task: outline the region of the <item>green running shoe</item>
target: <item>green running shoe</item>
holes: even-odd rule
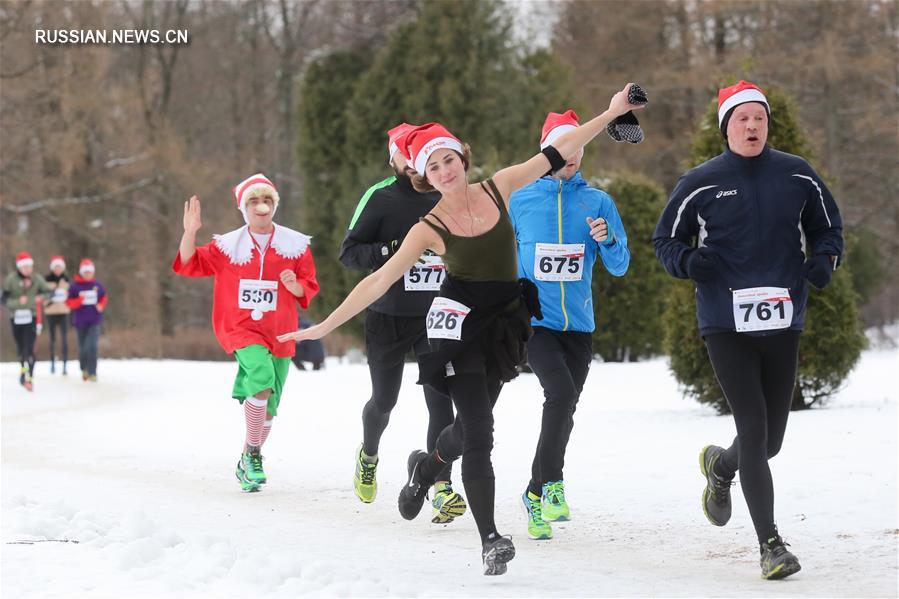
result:
[[[249,457],[247,453],[243,453],[237,464],[235,474],[241,485],[242,490],[246,492],[258,492],[262,486],[258,483],[250,480],[247,475],[247,464],[249,461]]]
[[[433,486],[434,490],[434,496],[432,500],[433,515],[431,522],[437,524],[447,524],[451,522],[456,518],[463,516],[467,509],[467,505],[463,497],[452,489],[451,483],[447,482],[438,482]]]
[[[375,500],[377,493],[377,488],[376,473],[378,461],[376,455],[373,462],[369,462],[364,459],[363,447],[361,444],[357,450],[356,459],[356,465],[354,477],[354,490],[357,497],[364,503],[370,503]]]
[[[702,504],[704,514],[711,523],[717,526],[723,526],[727,524],[732,514],[731,490],[732,480],[720,477],[714,470],[716,463],[725,452],[723,448],[712,445],[703,448],[700,454],[700,464],[701,472],[706,479],[706,484],[702,494]]]
[[[801,567],[797,558],[789,551],[785,547],[789,545],[783,541],[779,535],[775,534],[775,536],[770,538],[764,543],[761,544],[760,549],[761,554],[760,563],[763,579],[772,580],[783,579],[801,570]]]
[[[545,521],[542,516],[541,501],[540,497],[527,490],[522,495],[522,502],[523,508],[528,519],[527,527],[529,537],[536,540],[547,539],[551,539],[553,534],[551,524]]]
[[[542,515],[543,519],[550,522],[559,521],[566,521],[570,520],[570,511],[564,495],[564,482],[560,480],[545,483],[542,488]]]
[[[262,462],[263,458],[260,452],[260,447],[247,446],[247,451],[242,456],[242,465],[248,480],[257,484],[261,485],[267,482],[266,476],[263,470]]]

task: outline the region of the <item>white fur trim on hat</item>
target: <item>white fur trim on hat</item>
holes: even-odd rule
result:
[[[16,266],[17,268],[21,268],[27,266],[33,266],[33,259],[31,258],[25,258],[16,261]]]
[[[566,133],[577,128],[577,125],[564,124],[556,127],[549,132],[544,141],[540,145],[540,149],[542,150],[553,143],[557,139]]]
[[[51,269],[55,267],[56,266],[60,266],[64,269],[66,265],[64,260],[60,258],[56,258],[56,259],[51,260],[50,265],[49,265]]]
[[[770,114],[770,107],[763,93],[759,90],[750,88],[739,91],[728,98],[722,103],[718,110],[719,127],[721,127],[724,118],[728,111],[740,104],[751,102],[761,102]]]
[[[234,192],[237,203],[237,207],[241,212],[245,220],[248,224],[248,215],[246,211],[246,203],[248,199],[254,197],[260,193],[269,193],[272,197],[274,203],[272,213],[273,218],[279,204],[279,194],[271,181],[261,173],[257,173],[243,181],[234,188]]]
[[[436,151],[442,149],[450,149],[462,154],[463,150],[461,143],[456,139],[448,137],[436,137],[423,146],[415,157],[414,166],[416,172],[424,174],[429,157]]]

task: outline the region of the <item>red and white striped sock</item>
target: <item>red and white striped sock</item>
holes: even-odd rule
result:
[[[268,437],[271,431],[273,420],[268,418],[263,425],[261,441],[260,445],[264,445],[265,442]]]
[[[246,445],[258,447],[262,442],[263,427],[266,419],[266,411],[267,401],[253,397],[249,397],[243,402],[246,422]]]

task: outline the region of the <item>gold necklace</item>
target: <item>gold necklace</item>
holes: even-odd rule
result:
[[[442,211],[456,224],[460,231],[460,232],[464,233],[464,229],[459,222],[446,208],[438,204]],[[473,227],[470,223],[469,230],[470,236],[474,236]]]

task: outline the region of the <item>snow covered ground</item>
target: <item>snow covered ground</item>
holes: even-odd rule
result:
[[[424,514],[413,522],[403,521],[395,509],[409,451],[424,445],[426,412],[413,367],[407,369],[402,395],[382,442],[378,500],[363,506],[352,493],[353,453],[361,438],[360,410],[369,393],[367,367],[330,361],[324,372],[291,372],[281,410],[265,450],[269,483],[261,494],[241,494],[233,473],[242,442],[243,414],[229,394],[235,368],[232,364],[176,361],[100,361],[99,384],[83,384],[77,376],[50,376],[46,362],[38,365],[35,393],[29,395],[16,384],[16,364],[0,366],[2,398],[2,597],[91,597],[394,596],[467,597],[696,596],[897,596],[897,411],[897,349],[867,351],[845,389],[823,408],[792,415],[783,451],[773,462],[779,527],[803,565],[802,572],[782,582],[760,581],[753,531],[739,486],[734,487],[734,516],[727,528],[709,526],[701,512],[697,452],[706,443],[726,444],[734,433],[732,421],[681,397],[663,359],[637,364],[594,364],[579,407],[566,466],[567,489],[574,520],[554,527],[555,539],[537,542],[527,539],[517,499],[527,481],[539,424],[542,395],[534,375],[524,375],[506,387],[496,410],[497,521],[501,532],[512,534],[519,554],[504,577],[483,577],[474,522],[469,514],[449,526],[432,525]]]

